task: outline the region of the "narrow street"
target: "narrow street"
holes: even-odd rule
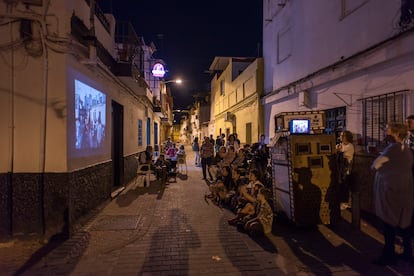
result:
[[[272,235],[267,239],[254,240],[227,223],[228,219],[233,217],[232,213],[204,200],[204,194],[208,192],[208,187],[202,179],[201,168],[194,166],[194,156],[189,146],[186,146],[188,174],[178,176],[177,181],[163,187],[152,177],[150,187],[143,187],[141,179],[137,180],[137,185],[133,182],[118,196],[100,210],[71,238],[34,263],[27,262],[19,271],[18,275],[409,275],[414,273],[414,266],[401,262],[395,267],[380,267],[370,264],[371,260],[381,251],[381,235],[372,227],[363,222],[361,232],[355,229],[345,220],[332,227],[320,225],[312,229],[299,229],[285,222],[276,221]],[[32,254],[39,255],[42,249]]]

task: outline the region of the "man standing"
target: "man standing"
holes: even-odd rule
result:
[[[258,143],[253,144],[252,149],[253,156],[253,160],[257,169],[259,172],[261,181],[265,182],[265,176],[268,163],[269,154],[269,150],[265,142],[265,135],[261,133]]]
[[[200,153],[202,169],[203,177],[204,180],[207,180],[207,176],[206,176],[208,167],[210,166],[212,159],[214,155],[214,146],[210,141],[208,137],[205,137],[200,149]],[[210,180],[212,180],[212,176],[209,170],[208,173],[209,171]]]

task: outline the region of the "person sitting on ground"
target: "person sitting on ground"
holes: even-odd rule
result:
[[[232,169],[235,170],[242,169],[246,170],[248,166],[248,164],[247,159],[245,155],[244,148],[240,148],[237,153],[236,156],[236,157],[231,164]]]
[[[236,212],[239,207],[240,209],[240,203],[242,199],[242,197],[240,193],[241,187],[247,185],[246,178],[242,178],[241,175],[240,171],[237,169],[232,169],[232,177],[234,184],[234,188],[233,190],[228,192],[227,196],[229,203],[229,208],[234,212]]]
[[[228,166],[226,166],[222,168],[222,175],[220,179],[215,183],[209,185],[210,194],[205,196],[208,198],[212,199],[213,202],[221,206],[226,203],[226,198],[228,191],[233,190],[235,185],[234,184],[231,173],[231,168]]]
[[[259,181],[259,172],[256,170],[252,170],[249,174],[249,184],[240,186],[239,191],[240,196],[239,201],[238,208],[236,211],[236,217],[227,222],[231,225],[236,225],[243,222],[243,220],[247,220],[255,214],[255,205],[257,195],[259,190],[265,186]]]
[[[243,225],[243,229],[251,236],[258,236],[272,232],[273,216],[273,211],[268,202],[271,196],[270,190],[265,188],[260,188],[258,192],[257,197],[255,204],[255,211],[253,217],[249,218]]]
[[[220,165],[221,165],[221,167],[227,166],[231,166],[232,162],[235,160],[236,156],[235,147],[231,145],[227,147],[227,150],[223,157],[222,161]]]

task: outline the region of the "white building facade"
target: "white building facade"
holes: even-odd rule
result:
[[[353,132],[361,146],[379,146],[383,139],[382,129],[388,120],[403,122],[406,116],[414,113],[413,89],[414,85],[414,50],[412,46],[414,38],[410,24],[400,19],[402,1],[380,0],[376,1],[362,0],[308,1],[303,0],[293,1],[264,0],[263,21],[263,52],[265,63],[264,89],[265,95],[262,102],[265,109],[265,120],[269,122],[265,127],[266,134],[272,138],[276,129],[274,115],[283,112],[318,110],[327,110],[326,128],[331,131],[347,129]]]
[[[325,132],[338,134],[345,129],[353,132],[356,149],[354,172],[355,185],[361,192],[361,209],[372,210],[372,191],[373,175],[370,171],[369,166],[378,153],[385,145],[383,130],[387,122],[394,121],[402,123],[406,117],[414,113],[414,38],[411,10],[402,4],[413,1],[365,0],[318,0],[314,1],[300,0],[263,0],[263,19],[264,95],[261,102],[264,106],[265,128],[266,136],[273,137],[277,129],[276,117],[281,112],[292,112],[324,111],[325,117],[324,122]]]
[[[160,118],[154,111],[154,100],[160,97],[159,91],[152,91],[150,87],[159,87],[157,78],[150,78],[150,57],[153,50],[143,44],[143,40],[137,37],[132,29],[128,29],[128,35],[124,37],[133,40],[115,41],[116,20],[112,15],[100,12],[93,1],[77,0],[53,0],[28,2],[24,4],[20,1],[0,1],[0,54],[3,60],[0,65],[0,159],[0,238],[9,237],[19,234],[35,233],[49,236],[69,228],[81,218],[104,201],[110,198],[113,191],[125,185],[134,178],[137,166],[136,156],[148,146],[157,142]]]

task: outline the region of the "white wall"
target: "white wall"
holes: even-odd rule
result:
[[[323,110],[346,106],[347,129],[360,135],[363,127],[361,99],[402,90],[414,91],[414,50],[412,46],[414,42],[414,35],[407,33],[397,38],[390,39],[402,31],[398,27],[399,14],[401,2],[384,0],[372,1],[359,0],[351,1],[287,1],[286,7],[279,7],[269,14],[265,13],[271,9],[266,4],[278,2],[264,0],[264,29],[265,91],[264,104],[265,121],[269,122],[265,127],[266,132],[271,138],[275,132],[274,117],[278,113],[292,111]],[[298,96],[300,91],[308,91],[312,102],[307,106],[300,106]],[[341,15],[341,3],[352,4],[364,4],[346,15]],[[406,115],[414,113],[412,92],[409,92],[406,107]],[[277,56],[279,52],[286,59],[278,61]],[[380,46],[372,48],[375,44]]]

